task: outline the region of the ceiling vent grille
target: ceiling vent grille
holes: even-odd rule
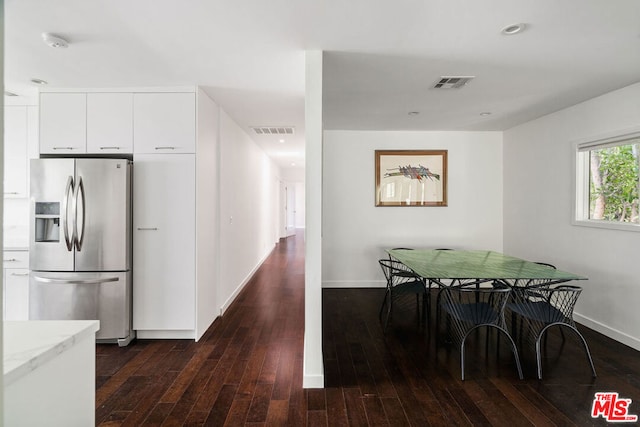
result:
[[[456,89],[464,86],[475,77],[473,76],[445,76],[440,78],[440,80],[432,87],[438,89]]]
[[[294,127],[272,126],[261,126],[259,127],[252,127],[255,134],[262,135],[292,135],[296,132]]]

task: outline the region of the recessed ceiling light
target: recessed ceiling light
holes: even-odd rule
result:
[[[42,33],[42,38],[44,42],[44,43],[53,48],[67,48],[68,46],[68,41],[61,37],[50,33]]]
[[[283,143],[286,141],[283,139],[279,139],[279,143]]]
[[[296,166],[296,163],[292,162],[291,165],[292,166]]]
[[[488,116],[492,114],[491,112],[482,112],[481,111],[480,116]]]
[[[517,34],[521,32],[526,28],[526,24],[524,23],[518,23],[516,24],[512,24],[502,29],[501,32],[504,35],[513,35]]]
[[[33,79],[29,80],[33,83],[39,85],[44,85],[48,84],[48,82],[40,79],[33,78]]]
[[[417,111],[411,111],[407,114],[410,116],[415,116],[421,114]]]

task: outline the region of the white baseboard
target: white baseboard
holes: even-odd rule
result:
[[[640,339],[637,338],[624,333],[578,313],[574,312],[574,320],[579,323],[596,331],[606,336],[637,350],[640,350]]]
[[[271,254],[275,247],[275,243],[272,248],[260,259],[256,265],[236,288],[229,297],[222,305],[220,308],[220,316],[222,316],[244,287],[264,262]]]
[[[138,339],[195,339],[195,330],[137,330],[136,335]]]
[[[315,373],[313,374],[307,373],[307,363],[306,363],[308,354],[306,353],[309,351],[307,345],[307,335],[306,330],[304,336],[303,349],[304,347],[303,356],[303,388],[324,388],[324,374],[323,370],[324,368],[323,363],[320,363],[320,369],[321,373]],[[322,355],[320,355],[320,359],[322,359]]]
[[[341,280],[343,281],[322,281],[322,288],[383,288],[387,285],[384,280],[355,280],[347,281]]]
[[[324,388],[324,376],[322,375],[305,375],[307,374],[303,375],[303,388]]]

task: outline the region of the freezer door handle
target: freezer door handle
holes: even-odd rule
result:
[[[119,281],[119,277],[96,278],[94,279],[83,279],[79,280],[71,279],[65,279],[49,278],[37,276],[32,276],[36,281],[45,283],[66,284],[98,284],[102,283]]]
[[[63,220],[63,229],[66,246],[69,252],[73,249],[73,241],[71,238],[70,240],[68,223],[69,215],[69,203],[70,193],[74,192],[74,188],[73,177],[69,175],[67,182],[64,195],[63,201],[63,205],[65,209],[65,216]]]
[[[82,177],[79,177],[77,185],[74,194],[74,233],[73,238],[75,246],[77,251],[81,251],[84,238],[85,224],[86,215],[85,214],[85,194],[83,182]],[[81,194],[82,220],[82,224],[80,232],[78,230],[78,205]]]

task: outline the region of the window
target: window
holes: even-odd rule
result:
[[[577,186],[576,220],[579,225],[591,225],[601,227],[640,230],[639,206],[640,202],[640,177],[639,173],[640,161],[640,132],[631,134],[577,144]]]

